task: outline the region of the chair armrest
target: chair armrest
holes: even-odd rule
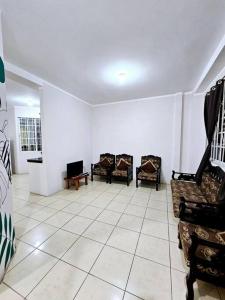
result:
[[[136,174],[140,173],[141,171],[141,166],[137,167],[136,168]]]
[[[127,174],[131,174],[133,171],[133,165],[131,165],[127,167]]]
[[[99,161],[98,163],[94,163],[94,165],[92,162],[91,167],[93,169],[99,166],[100,166]]]
[[[186,221],[187,222],[201,225],[206,226],[210,228],[224,229],[225,225],[225,203],[217,204],[202,203],[198,203],[194,201],[189,201],[187,202],[182,199],[179,206],[179,217],[182,221]]]
[[[191,173],[179,172],[175,172],[177,171],[172,170],[172,179],[176,180],[180,180],[193,181],[195,180],[195,174]],[[178,178],[175,178],[175,175],[178,175]]]

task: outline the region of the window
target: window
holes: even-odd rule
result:
[[[221,105],[217,123],[211,148],[211,160],[215,162],[219,165],[225,165],[225,94]]]
[[[41,137],[41,123],[40,118],[19,118],[20,136],[21,151],[40,151],[42,150]]]

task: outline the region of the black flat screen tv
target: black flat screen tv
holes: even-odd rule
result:
[[[83,161],[79,161],[75,162],[67,164],[67,178],[69,178],[77,176],[83,173]]]

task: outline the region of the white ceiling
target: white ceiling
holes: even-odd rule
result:
[[[0,0],[0,7],[3,12],[3,33],[6,60],[40,77],[93,104],[147,97],[192,90],[198,81],[206,65],[225,32],[225,0],[92,0],[47,0],[43,1],[13,0]],[[127,72],[127,77],[122,84],[118,81],[117,74],[121,72]]]
[[[6,74],[6,88],[7,94],[6,94],[8,106],[30,106],[39,107],[40,105],[40,98],[38,86],[20,77],[14,75],[8,72]]]

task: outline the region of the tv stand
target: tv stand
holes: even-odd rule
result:
[[[72,183],[73,184],[74,184],[77,191],[79,189],[80,185],[80,181],[81,179],[85,179],[85,185],[88,185],[88,178],[89,174],[87,173],[83,173],[79,175],[74,177],[67,178],[67,177],[63,179],[67,182],[67,188],[69,189]]]

